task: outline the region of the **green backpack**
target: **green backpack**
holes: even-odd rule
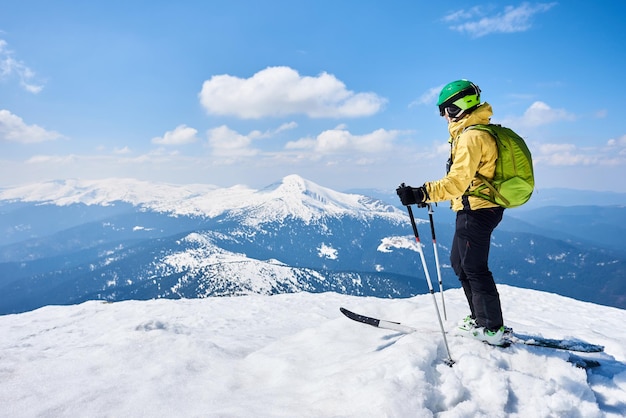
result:
[[[511,129],[495,124],[478,124],[467,127],[466,129],[477,129],[489,132],[495,138],[498,150],[498,156],[493,180],[489,181],[484,176],[477,174],[484,184],[475,190],[466,193],[486,199],[503,207],[510,208],[521,206],[529,200],[533,192],[534,186],[534,174],[531,154],[524,140]]]

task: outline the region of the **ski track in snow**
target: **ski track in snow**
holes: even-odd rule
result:
[[[605,346],[605,353],[583,354],[601,361],[602,367],[585,371],[567,362],[568,352],[516,345],[502,350],[456,336],[447,337],[455,365],[451,368],[442,363],[446,354],[430,294],[407,299],[384,299],[347,296],[334,293],[316,294],[307,293],[184,300],[131,301],[112,303],[93,301],[74,306],[50,306],[28,313],[0,316],[0,417],[74,416],[331,417],[616,417],[626,415],[626,336],[620,331],[626,320],[626,311],[573,300],[556,295],[500,285],[506,323],[521,332],[555,338],[575,337]],[[384,319],[400,321],[426,330],[422,333],[405,335],[352,322],[339,313],[340,306]],[[447,330],[468,312],[461,289],[446,290]]]

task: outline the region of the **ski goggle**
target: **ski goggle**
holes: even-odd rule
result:
[[[457,106],[453,104],[454,105],[440,106],[439,108],[440,112],[440,116],[448,116],[453,119],[460,115],[462,113],[462,109]]]

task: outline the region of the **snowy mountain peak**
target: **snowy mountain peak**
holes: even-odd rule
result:
[[[290,217],[301,220],[307,223],[324,218],[344,216],[350,216],[365,219],[375,216],[381,216],[387,218],[393,218],[399,221],[404,220],[404,214],[397,209],[380,201],[361,195],[343,193],[324,187],[296,175],[290,175],[283,178],[281,182],[272,185],[256,193],[250,197],[250,204],[239,209],[246,212],[247,224],[272,221],[277,221]]]
[[[304,192],[308,189],[316,187],[320,187],[313,183],[310,182],[298,175],[294,174],[284,177],[280,182],[273,185],[275,189],[280,189],[288,193],[293,193]]]
[[[269,195],[275,198],[278,197],[283,198],[296,196],[301,198],[307,196],[316,200],[325,201],[343,201],[345,204],[354,201],[354,196],[359,196],[336,192],[331,189],[323,187],[311,181],[305,179],[297,175],[293,174],[285,177],[279,182],[275,183],[260,191],[263,194]],[[346,199],[347,195],[352,197]]]

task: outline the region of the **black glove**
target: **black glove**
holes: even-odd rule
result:
[[[416,203],[419,207],[426,207],[425,202],[428,196],[428,195],[424,186],[416,188],[409,186],[400,185],[396,190],[397,193],[401,201],[404,206],[408,206]]]

